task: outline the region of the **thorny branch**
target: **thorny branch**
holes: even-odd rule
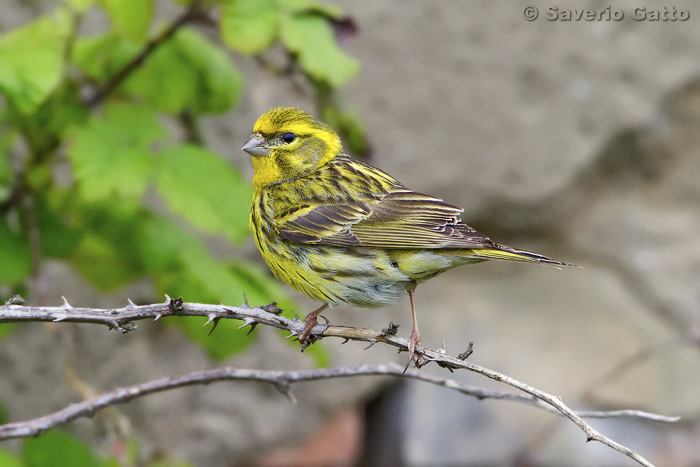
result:
[[[289,386],[294,383],[317,380],[372,375],[391,375],[419,380],[442,386],[482,399],[492,398],[512,400],[536,406],[552,412],[558,412],[534,397],[507,391],[493,391],[462,384],[450,379],[438,377],[412,369],[405,371],[398,365],[363,365],[355,367],[326,368],[300,371],[280,371],[241,369],[227,367],[187,373],[177,377],[168,377],[113,390],[69,406],[52,414],[26,421],[0,425],[0,440],[38,435],[47,430],[81,417],[91,416],[97,411],[111,405],[127,402],[135,398],[159,392],[188,386],[229,380],[266,382],[274,385],[294,402],[295,400]],[[635,411],[614,411],[612,412],[579,412],[580,415],[588,417],[615,417],[632,416],[665,422],[675,422],[675,418],[661,416]]]
[[[125,308],[111,309],[73,308],[64,298],[64,305],[56,307],[37,307],[17,305],[17,299],[0,307],[0,323],[36,321],[93,323],[102,324],[125,333],[135,328],[134,321],[146,319],[159,319],[165,316],[200,316],[208,318],[205,324],[212,323],[214,328],[220,319],[235,319],[244,321],[242,327],[263,324],[288,331],[293,336],[298,336],[303,330],[305,323],[297,318],[292,319],[281,316],[281,310],[273,304],[262,307],[250,307],[247,303],[239,307],[191,303],[167,297],[164,303],[139,306],[130,301]],[[508,396],[496,396],[487,392],[466,392],[480,398],[506,398],[539,406],[547,406],[569,419],[585,433],[588,441],[598,441],[624,454],[644,466],[653,465],[637,453],[600,433],[581,418],[592,414],[576,413],[563,403],[561,399],[510,377],[467,361],[466,353],[458,358],[447,355],[445,349],[433,350],[418,345],[415,352],[420,358],[419,366],[432,362],[450,370],[465,369],[516,388],[530,396],[512,393]],[[271,382],[281,388],[299,380],[320,379],[319,374],[304,372],[276,372],[269,373],[252,370],[227,369],[198,372],[172,379],[168,378],[114,391],[82,403],[88,405],[82,410],[80,405],[69,407],[48,417],[64,417],[65,421],[89,414],[102,407],[156,391],[208,381],[228,379],[249,379]],[[309,334],[318,340],[324,337],[339,337],[349,340],[365,341],[373,345],[380,341],[404,351],[408,350],[408,340],[397,336],[393,326],[381,331],[318,323]],[[679,419],[632,411],[621,411],[617,415],[637,416],[670,422]],[[412,377],[423,374],[412,369],[405,375]],[[247,377],[232,376],[238,372],[247,372]],[[350,376],[343,373],[327,377]],[[417,379],[428,380],[428,374]],[[0,426],[0,434],[8,428]],[[343,369],[327,370],[342,373]],[[380,374],[398,374],[400,369],[394,373],[388,372]],[[43,417],[37,424],[46,423]],[[354,374],[378,374],[361,372]]]

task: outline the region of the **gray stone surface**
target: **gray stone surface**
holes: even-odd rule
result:
[[[672,345],[697,332],[700,303],[700,135],[699,4],[687,1],[656,5],[689,9],[688,22],[636,22],[629,19],[638,1],[614,2],[628,16],[621,22],[526,22],[521,15],[528,2],[346,0],[340,3],[359,25],[360,33],[348,50],[362,61],[362,72],[341,94],[365,121],[375,150],[374,163],[415,189],[434,194],[465,208],[464,219],[502,243],[528,248],[583,266],[565,270],[499,263],[482,264],[453,271],[418,288],[417,301],[424,345],[437,348],[444,339],[449,353],[460,353],[470,339],[475,343],[474,361],[557,395],[574,408],[640,408],[687,418],[678,426],[630,421],[593,421],[593,425],[662,466],[699,464],[700,358],[696,345]],[[119,407],[154,449],[158,447],[200,465],[225,466],[253,451],[296,442],[320,425],[325,415],[368,394],[373,383],[364,379],[300,387],[295,407],[272,388],[246,384],[187,389]],[[413,383],[403,393],[404,440],[397,449],[410,465],[501,465],[526,460],[547,465],[623,465],[625,458],[601,446],[586,444],[582,432],[548,414],[512,403],[471,400],[441,389]],[[10,339],[0,342],[0,396],[12,394],[11,419],[39,415],[78,398],[64,383],[62,361],[73,360],[79,375],[98,390],[212,365],[196,346],[182,342],[174,329],[148,324],[129,336],[65,324],[40,330],[24,327]],[[258,115],[271,106],[292,104],[313,110],[313,103],[283,80],[271,76],[243,57],[235,60],[245,74],[248,87],[240,108],[229,116],[206,120],[206,138],[217,151],[249,173],[248,158],[238,150]],[[312,362],[272,330],[258,330],[260,337],[250,352],[226,362],[239,367],[307,368]],[[408,302],[383,310],[336,310],[328,314],[334,322],[381,328],[391,319],[410,329]],[[405,359],[379,347],[361,353],[359,344],[328,343],[335,364]],[[118,304],[131,292],[121,291],[99,300],[78,294],[87,287],[60,270],[51,285],[56,295],[68,294],[74,302]],[[626,358],[655,343],[663,350],[603,382],[598,379]],[[605,3],[560,1],[558,8],[605,8]],[[455,378],[472,384],[499,387],[472,375],[456,373]],[[99,424],[80,422],[74,428],[97,437]],[[314,305],[300,297],[299,302],[309,309]],[[246,255],[258,257],[249,243]],[[543,14],[548,4],[535,3]],[[423,369],[445,376],[438,368]]]

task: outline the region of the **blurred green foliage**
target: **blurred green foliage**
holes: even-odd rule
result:
[[[7,422],[7,412],[4,404],[2,400],[0,400],[0,425],[1,425]],[[4,465],[1,462],[0,465]]]
[[[103,457],[77,438],[60,430],[53,430],[38,437],[25,440],[20,455],[15,455],[6,450],[0,448],[0,466],[5,467],[120,467],[133,466],[156,467],[192,467],[189,463],[172,459],[160,451],[154,458],[141,460],[138,441],[132,437],[116,449],[120,454],[116,457]]]
[[[104,463],[87,445],[70,435],[59,430],[55,430],[38,437],[24,440],[21,458],[21,465],[25,467],[73,466],[90,467],[100,467]]]
[[[57,0],[52,12],[0,36],[0,293],[6,296],[26,291],[47,257],[67,262],[100,290],[114,290],[140,278],[150,276],[159,295],[181,296],[188,301],[239,304],[245,291],[251,304],[264,304],[276,299],[284,310],[293,307],[282,288],[263,268],[236,258],[214,257],[206,246],[207,237],[222,236],[237,245],[248,236],[248,208],[253,191],[240,173],[220,156],[207,149],[198,129],[200,117],[234,110],[244,89],[243,78],[232,59],[236,54],[249,55],[272,71],[305,82],[316,96],[319,109],[360,153],[368,151],[362,125],[355,113],[341,110],[333,91],[357,74],[360,64],[340,48],[337,26],[345,20],[339,7],[316,0],[174,0],[182,14],[170,24],[154,24],[154,0]],[[172,320],[218,359],[245,348],[251,339],[235,322],[222,322],[210,337],[201,319]],[[96,35],[83,35],[80,23],[90,9],[101,10],[110,21],[106,29]],[[272,49],[285,51],[286,63],[274,67],[264,55]],[[314,345],[310,350],[320,365],[326,358]],[[218,27],[220,42],[203,30]],[[8,334],[12,326],[2,326],[0,336]],[[151,202],[156,195],[162,202]]]
[[[215,257],[206,246],[207,239],[218,235],[237,245],[248,236],[248,213],[252,190],[239,172],[207,147],[198,128],[200,117],[234,110],[244,89],[243,77],[234,64],[234,54],[251,55],[271,72],[302,81],[314,93],[319,111],[344,136],[351,152],[361,156],[369,151],[362,123],[353,111],[342,110],[334,91],[358,73],[359,63],[340,48],[338,27],[345,19],[339,7],[312,0],[174,0],[182,14],[170,24],[153,24],[154,0],[57,0],[52,12],[0,36],[0,295],[31,292],[31,278],[40,272],[43,261],[49,258],[66,262],[102,291],[114,290],[140,278],[150,277],[158,293],[195,302],[240,304],[245,293],[250,304],[265,304],[275,300],[288,314],[293,305],[278,282],[264,268],[241,259]],[[140,457],[137,439],[123,440],[122,458],[104,458],[76,438],[61,431],[55,431],[24,441],[20,455],[0,449],[0,465],[10,467],[147,465],[153,467],[189,465],[166,457],[146,460]],[[222,320],[212,335],[203,318],[169,320],[217,359],[245,349],[254,336],[231,320]],[[99,34],[87,36],[80,33],[83,16],[91,9],[103,10],[110,25]],[[318,344],[307,349],[318,365],[328,365],[328,356]],[[272,49],[283,49],[287,63],[273,64],[264,56]],[[222,41],[213,40],[202,28],[217,26]],[[0,338],[10,334],[14,325],[0,325]],[[0,405],[0,424],[7,422],[4,408]]]

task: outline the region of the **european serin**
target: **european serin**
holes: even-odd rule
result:
[[[343,153],[340,138],[329,126],[314,119],[304,111],[289,106],[268,110],[255,123],[252,136],[241,148],[252,156],[254,195],[251,210],[250,224],[259,250],[272,272],[292,287],[323,303],[321,307],[307,315],[304,330],[299,339],[305,347],[308,334],[316,323],[318,314],[330,305],[348,303],[362,307],[379,307],[396,302],[407,292],[410,300],[414,327],[409,341],[409,364],[413,359],[415,347],[421,341],[412,296],[417,284],[457,266],[490,259],[567,265],[547,257],[498,244],[461,221],[459,216],[463,210],[434,197],[412,191],[384,172]]]

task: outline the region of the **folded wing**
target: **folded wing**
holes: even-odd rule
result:
[[[434,197],[415,192],[398,185],[386,193],[378,194],[367,194],[354,199],[349,197],[332,203],[311,200],[302,208],[277,220],[278,230],[284,238],[296,242],[347,247],[368,247],[410,249],[461,248],[497,248],[496,244],[488,238],[462,222],[459,217],[463,210]]]

